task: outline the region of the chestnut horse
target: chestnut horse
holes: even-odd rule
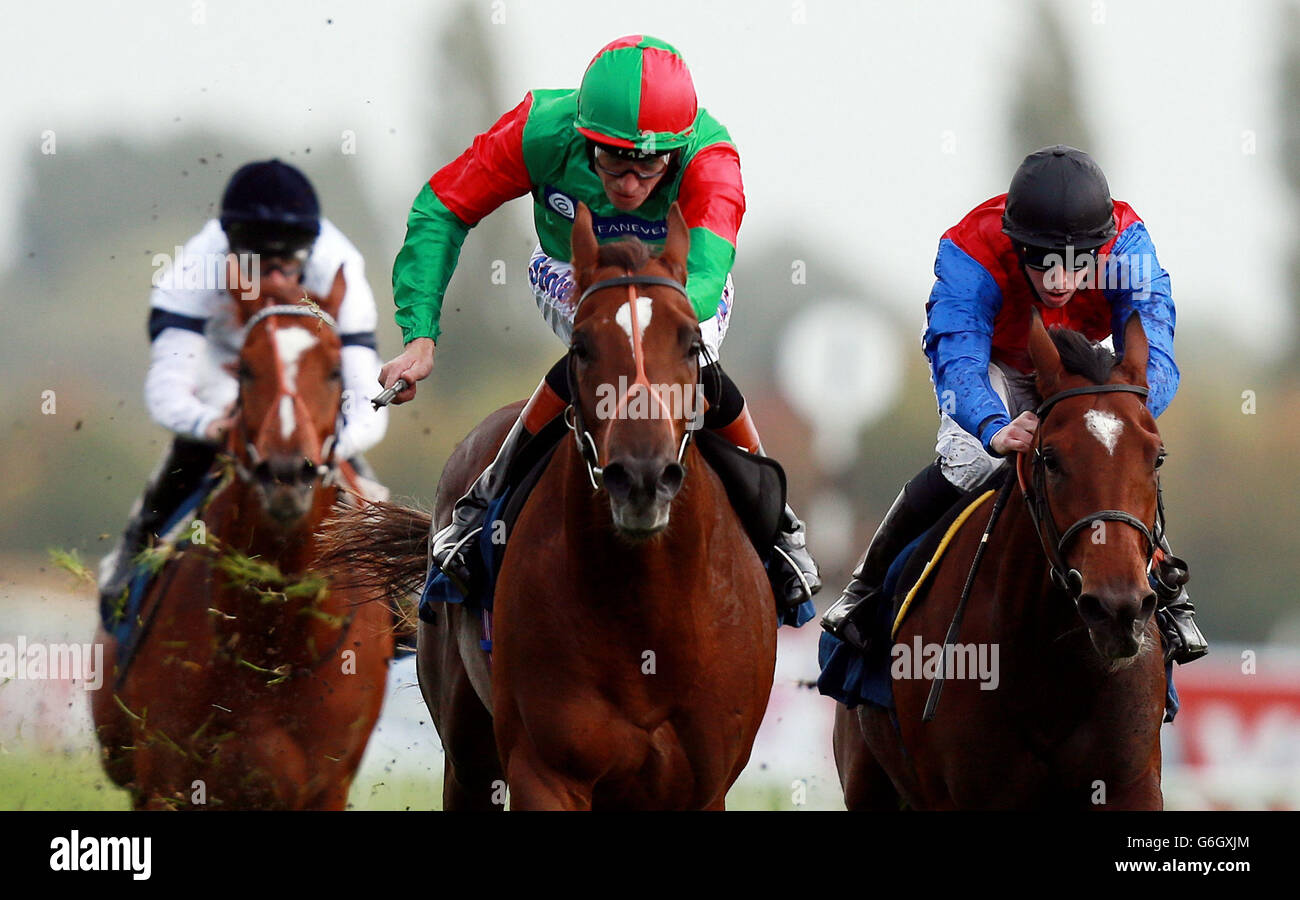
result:
[[[663,256],[653,259],[636,240],[598,247],[587,208],[580,206],[573,231],[574,270],[580,298],[569,355],[573,404],[566,414],[575,440],[563,439],[520,511],[505,551],[495,588],[491,655],[480,649],[480,615],[461,604],[443,604],[419,627],[417,665],[422,690],[445,750],[444,809],[500,809],[508,783],[511,809],[723,809],[726,793],[745,766],[768,702],[775,666],[774,599],[764,568],[718,478],[690,440],[690,410],[672,408],[669,397],[694,397],[699,377],[700,329],[684,291],[689,237],[681,212],[673,206]],[[390,585],[411,588],[422,574],[427,538],[411,540],[423,523],[414,511],[385,503],[339,534],[342,560],[374,568]],[[492,458],[522,405],[516,404],[493,413],[458,446],[445,467],[437,492],[435,530],[449,522],[453,505]],[[621,383],[630,386],[613,411],[599,401]]]
[[[897,666],[892,683],[896,720],[879,706],[837,707],[833,743],[846,804],[851,809],[983,809],[994,808],[1161,809],[1160,732],[1167,685],[1148,572],[1160,528],[1158,468],[1165,457],[1162,442],[1145,400],[1148,344],[1137,315],[1126,325],[1122,362],[1077,334],[1049,334],[1035,312],[1029,347],[1043,404],[1033,452],[1021,455],[1003,509],[987,538],[987,552],[972,584],[956,642],[992,658],[995,678],[947,678],[931,722],[922,718],[934,682],[911,665]],[[933,572],[926,599],[901,622],[892,649],[895,664],[916,646],[943,645],[995,502],[986,502],[973,513]]]
[[[201,511],[201,528],[191,528],[192,543],[172,552],[143,597],[144,631],[125,672],[117,670],[92,697],[92,711],[110,778],[130,791],[136,808],[280,808],[343,809],[351,782],[381,708],[393,642],[388,609],[345,591],[334,591],[309,569],[315,552],[315,530],[338,501],[340,469],[332,453],[342,403],[341,342],[332,319],[343,294],[341,276],[321,306],[236,304],[246,335],[239,357],[237,423],[229,435],[224,478]],[[117,660],[116,640],[101,627],[97,636],[109,659]]]

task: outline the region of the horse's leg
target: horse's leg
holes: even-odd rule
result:
[[[97,629],[95,643],[103,646],[106,669],[102,674],[102,684],[91,692],[90,701],[92,718],[101,748],[100,761],[107,775],[117,785],[126,788],[135,776],[131,747],[135,744],[130,720],[115,699],[117,644],[114,638],[107,634],[102,628]]]
[[[537,810],[590,811],[592,807],[592,785],[581,784],[546,766],[538,757],[535,751],[524,742],[510,752],[507,764],[507,775],[510,788],[510,806],[512,810]]]
[[[858,713],[836,703],[833,736],[833,752],[843,791],[846,808],[851,811],[897,811],[900,807],[900,799],[889,776],[874,756],[863,735]]]
[[[498,759],[491,715],[479,697],[461,656],[458,644],[458,611],[441,609],[436,611],[437,624],[420,621],[418,636],[417,673],[422,693],[442,742],[444,751],[443,810],[502,810],[505,779]]]

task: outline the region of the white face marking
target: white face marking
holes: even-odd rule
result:
[[[1094,409],[1086,412],[1084,416],[1086,426],[1090,433],[1105,447],[1109,454],[1113,455],[1115,446],[1124,426],[1122,421],[1111,413]]]
[[[650,297],[641,296],[636,299],[639,331],[642,338],[651,320],[653,301]],[[628,334],[630,342],[634,348],[632,329],[632,320],[630,303],[625,303],[616,311],[615,320],[624,330]]]
[[[280,419],[282,439],[287,440],[291,437],[295,429],[294,401],[291,396],[285,394],[280,397]]]
[[[300,327],[285,327],[275,330],[274,335],[277,352],[284,371],[284,388],[290,392],[296,391],[296,378],[301,354],[318,344],[318,339],[307,330]]]

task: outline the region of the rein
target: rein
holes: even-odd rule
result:
[[[631,320],[631,332],[636,370],[636,380],[633,385],[642,384],[654,396],[645,374],[643,356],[641,350],[641,329],[638,319],[636,285],[651,285],[672,288],[689,299],[682,283],[665,277],[629,273],[595,282],[580,295],[576,309],[593,293],[612,287],[626,286]],[[565,425],[573,432],[580,456],[583,460],[593,491],[599,491],[603,485],[603,470],[594,438],[584,423],[574,370],[577,361],[572,343],[568,353],[566,372],[571,403],[564,412]],[[677,456],[677,463],[684,465],[684,457],[693,433],[701,424],[702,413],[697,404],[692,421],[687,423]],[[697,359],[697,385],[699,376]]]
[[[339,325],[330,314],[314,306],[280,304],[267,306],[257,311],[244,326],[240,353],[254,327],[272,316],[310,317],[322,322],[337,333]],[[231,431],[230,442],[232,448],[230,452],[236,473],[244,483],[252,483],[256,479],[252,471],[262,460],[249,435],[243,419],[239,416],[237,430],[250,463],[246,467],[241,457],[233,448],[237,446],[236,431]],[[341,405],[334,431],[322,441],[321,449],[322,461],[316,464],[316,476],[322,479],[322,486],[328,486],[336,480],[338,472],[338,462],[335,456],[338,433],[343,424],[343,413]],[[243,391],[241,385],[234,409],[237,413],[243,406]],[[297,391],[284,391],[284,385],[282,380],[280,385],[281,391],[298,400]]]

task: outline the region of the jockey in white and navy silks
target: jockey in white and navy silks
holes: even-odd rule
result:
[[[148,325],[152,356],[145,382],[145,399],[151,418],[176,435],[135,506],[123,537],[100,566],[101,612],[115,606],[134,571],[130,563],[150,535],[157,536],[173,513],[200,485],[233,423],[238,383],[232,370],[241,348],[244,333],[236,318],[237,275],[231,271],[233,255],[254,288],[269,297],[327,296],[340,276],[345,290],[337,317],[342,342],[343,418],[334,455],[349,460],[368,479],[371,474],[360,454],[379,442],[387,428],[387,410],[375,410],[367,400],[381,367],[375,340],[377,312],[360,253],[332,223],[321,217],[314,189],[300,170],[276,160],[247,164],[233,175],[223,195],[220,218],[210,221],[171,258],[156,259]]]
[[[219,220],[213,219],[181,248],[179,261],[160,270],[150,298],[151,363],[145,382],[145,398],[151,417],[159,424],[178,435],[198,441],[211,441],[211,426],[224,419],[239,390],[236,379],[226,368],[237,359],[244,333],[234,317],[232,298],[224,286],[229,242]],[[372,292],[365,279],[363,258],[349,240],[327,219],[321,217],[319,233],[302,268],[301,287],[315,296],[327,295],[341,266],[347,289],[337,315],[342,344],[343,390],[349,401],[335,453],[345,460],[378,444],[387,429],[387,409],[375,410],[365,399],[372,391],[381,365],[376,349],[377,310]]]
[[[1029,155],[1018,170],[1008,192],[980,204],[941,237],[934,270],[936,280],[926,306],[927,324],[921,341],[930,365],[940,416],[935,460],[906,485],[884,519],[843,594],[823,617],[823,626],[833,635],[863,649],[871,639],[866,629],[890,563],[903,548],[936,521],[962,494],[984,483],[1007,454],[1031,449],[1039,399],[1027,344],[1034,309],[1047,325],[1070,328],[1097,342],[1111,337],[1117,354],[1123,354],[1124,325],[1133,313],[1138,313],[1149,343],[1147,404],[1156,418],[1170,405],[1180,381],[1173,346],[1176,317],[1168,273],[1160,266],[1148,230],[1130,205],[1112,199],[1103,173],[1087,153],[1058,144]],[[1175,661],[1188,662],[1206,653],[1205,642],[1193,620],[1193,608],[1184,590],[1158,608],[1157,618]]]

